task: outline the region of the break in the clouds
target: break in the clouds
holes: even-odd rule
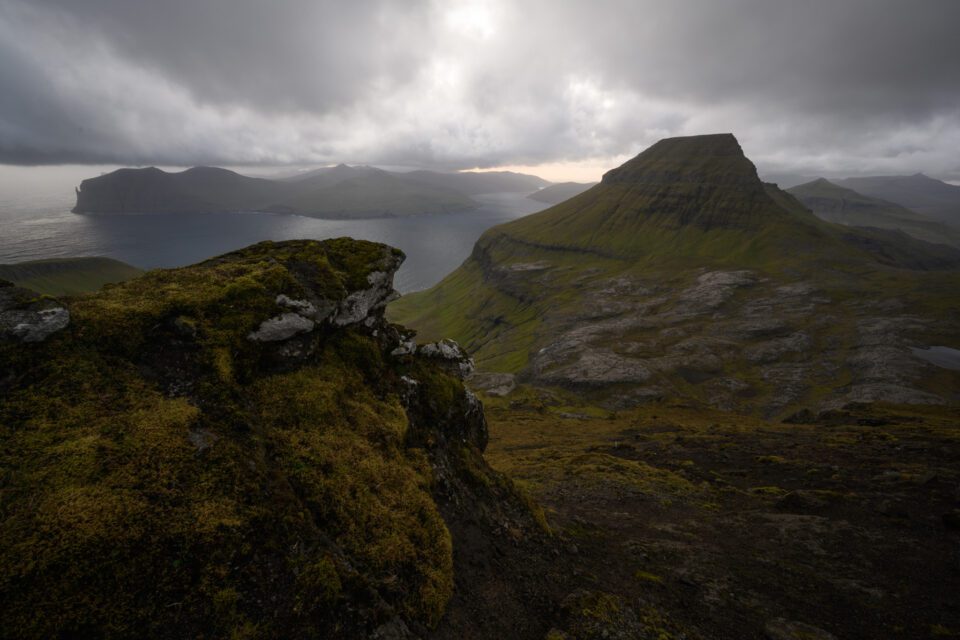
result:
[[[300,164],[346,162],[457,168],[603,160],[634,154],[660,137],[733,130],[764,170],[816,174],[927,172],[946,179],[960,179],[960,43],[960,3],[955,0],[676,0],[561,2],[553,0],[354,0],[350,2],[305,0],[0,0],[0,162],[19,164],[88,163],[151,164]]]

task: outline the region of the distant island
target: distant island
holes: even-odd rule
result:
[[[216,213],[254,211],[293,214],[319,218],[350,219],[390,217],[457,212],[472,209],[479,203],[470,196],[486,193],[524,193],[550,184],[537,176],[508,172],[474,172],[446,173],[430,171],[392,172],[366,166],[349,166],[341,164],[282,179],[252,178],[226,169],[211,167],[195,167],[181,172],[171,173],[154,167],[138,169],[125,168],[94,178],[83,180],[76,192],[75,213],[129,214],[134,213]]]

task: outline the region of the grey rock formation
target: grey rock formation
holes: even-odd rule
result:
[[[614,409],[669,394],[693,396],[710,405],[727,410],[757,408],[768,417],[794,412],[807,405],[816,410],[841,407],[852,402],[885,400],[908,403],[941,403],[947,400],[916,385],[933,366],[918,358],[910,337],[932,328],[921,318],[904,314],[904,303],[896,298],[832,301],[816,284],[806,281],[784,282],[744,270],[704,272],[671,288],[667,283],[627,275],[597,280],[584,279],[577,289],[581,302],[574,314],[551,315],[547,309],[544,333],[552,338],[532,355],[525,373],[536,384],[558,385],[598,393],[598,401]],[[560,277],[554,284],[546,275],[545,286],[559,289],[570,284]],[[616,395],[603,396],[603,389],[616,384]]]
[[[312,331],[317,324],[312,320],[292,312],[288,312],[263,321],[257,330],[248,334],[248,339],[258,342],[276,342],[286,340],[296,335]]]
[[[400,260],[396,259],[387,270],[374,272],[368,275],[369,287],[352,293],[340,303],[336,313],[332,318],[332,323],[338,326],[344,326],[362,321],[367,318],[372,310],[385,307],[388,303],[400,296],[393,288],[393,277],[400,265]]]
[[[412,340],[408,340],[401,341],[400,345],[393,349],[390,353],[391,356],[400,356],[411,355],[415,353],[417,349],[416,343]]]
[[[491,373],[475,372],[466,380],[471,388],[483,391],[491,396],[498,397],[506,396],[516,388],[515,375],[507,373]]]
[[[69,311],[57,301],[5,282],[0,281],[0,338],[12,339],[28,343],[34,343],[43,341],[53,334],[67,327],[70,321]]]
[[[399,295],[393,288],[393,278],[403,259],[401,256],[390,253],[385,255],[382,264],[383,270],[371,272],[367,277],[368,287],[351,292],[340,302],[316,296],[312,299],[295,299],[280,293],[276,298],[277,305],[289,310],[263,321],[257,329],[248,335],[249,340],[257,342],[283,342],[300,335],[312,332],[319,324],[328,323],[341,327],[361,323],[372,329],[378,322],[376,314]],[[289,344],[281,348],[281,355],[298,357],[308,352],[307,345]]]
[[[474,370],[475,366],[474,362],[462,349],[457,342],[450,339],[444,339],[434,343],[430,343],[420,346],[418,350],[419,355],[437,359],[446,363],[446,368],[457,375],[462,379],[468,377]]]

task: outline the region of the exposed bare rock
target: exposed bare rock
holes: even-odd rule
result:
[[[387,270],[370,273],[367,279],[370,287],[351,293],[340,305],[331,322],[339,327],[360,322],[367,318],[371,311],[385,307],[391,301],[396,299],[400,296],[393,288],[393,277],[400,265],[402,259],[395,257]]]
[[[42,296],[26,289],[22,289],[4,281],[0,281],[0,339],[4,338],[30,343],[41,342],[53,334],[67,327],[70,321],[69,311],[56,300]]]
[[[473,360],[467,355],[455,341],[447,339],[423,345],[417,350],[420,355],[442,361],[446,368],[463,379],[469,376],[473,371],[475,367]]]
[[[754,284],[758,279],[751,271],[715,271],[703,274],[697,278],[697,284],[681,294],[678,301],[704,311],[716,309],[734,295],[736,289]]]
[[[788,336],[760,343],[746,349],[744,353],[745,358],[751,362],[760,363],[774,363],[790,353],[800,353],[807,352],[814,346],[810,336],[803,332],[796,332]]]
[[[415,341],[409,339],[401,342],[400,345],[393,349],[389,354],[396,357],[399,356],[411,355],[416,352],[417,346]]]
[[[505,396],[512,392],[516,387],[515,375],[507,373],[492,373],[474,372],[467,380],[468,384],[474,389],[481,390],[491,396],[500,397]]]
[[[593,385],[628,382],[637,383],[649,380],[653,372],[639,360],[622,356],[608,349],[586,347],[576,353],[573,361],[550,369],[535,370],[538,379],[551,384]]]
[[[286,340],[296,335],[312,331],[317,323],[292,311],[263,321],[257,330],[249,334],[248,339],[258,342],[276,342]]]

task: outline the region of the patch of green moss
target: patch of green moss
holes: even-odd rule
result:
[[[341,297],[396,255],[381,245],[344,239],[328,242],[265,243],[191,267],[151,273],[71,303],[72,326],[39,345],[0,344],[0,360],[15,374],[0,383],[0,629],[16,629],[19,637],[345,637],[357,628],[356,609],[335,606],[344,599],[366,600],[373,593],[396,612],[427,627],[439,621],[453,588],[452,542],[432,496],[433,472],[425,450],[409,445],[407,416],[395,392],[398,376],[372,336],[348,329],[316,336],[313,355],[293,369],[271,367],[260,346],[246,339],[250,331],[278,312],[275,296],[304,297],[310,291]],[[464,395],[451,385],[436,397],[436,415],[456,416]]]

